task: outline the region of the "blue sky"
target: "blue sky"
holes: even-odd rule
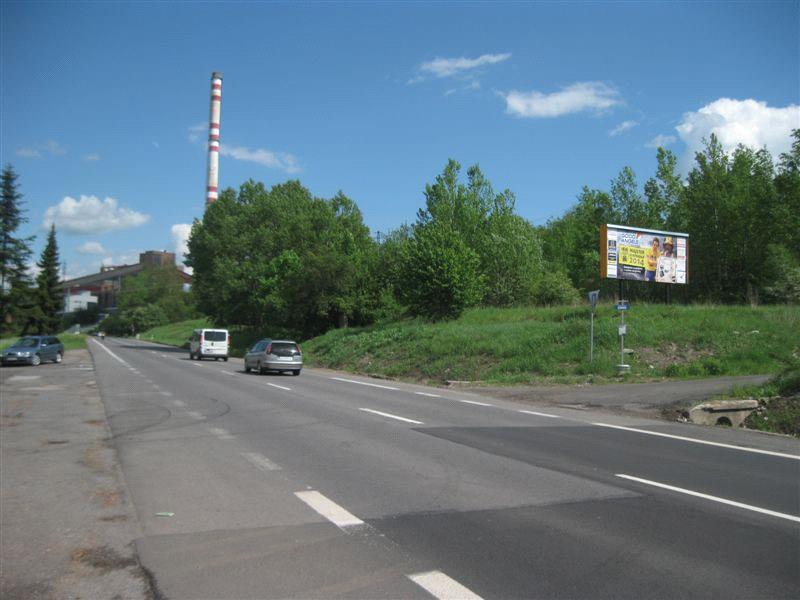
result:
[[[210,73],[224,72],[221,130],[220,186],[237,187],[249,177],[271,185],[296,177],[316,195],[328,197],[341,190],[356,201],[373,233],[411,222],[424,202],[423,190],[452,156],[465,166],[479,163],[496,188],[515,191],[518,213],[537,224],[564,213],[584,185],[604,188],[625,164],[633,167],[642,185],[655,169],[655,144],[661,142],[687,161],[703,137],[716,132],[730,149],[741,141],[779,152],[787,148],[789,128],[800,126],[800,2],[709,3],[199,3],[2,2],[2,107],[1,160],[17,170],[30,221],[24,232],[37,235],[36,254],[42,249],[44,223],[55,221],[69,276],[96,271],[101,263],[136,262],[139,250],[176,248],[184,228],[203,213]]]

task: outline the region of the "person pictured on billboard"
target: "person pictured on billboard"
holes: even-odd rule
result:
[[[646,250],[645,281],[656,281],[656,272],[660,254],[659,241],[658,237],[654,236],[652,241],[652,245]]]
[[[675,283],[677,272],[677,261],[675,257],[673,238],[670,236],[665,237],[663,246],[664,248],[662,255],[658,258],[655,279],[657,282],[668,283]]]

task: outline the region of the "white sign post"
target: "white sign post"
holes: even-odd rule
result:
[[[590,363],[593,362],[594,329],[594,318],[596,306],[599,296],[599,290],[597,290],[588,292],[588,298],[591,305],[591,312],[590,355]]]

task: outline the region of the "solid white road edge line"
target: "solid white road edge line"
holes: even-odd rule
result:
[[[552,418],[561,418],[560,416],[544,413],[533,411],[524,410],[520,410],[517,412],[538,416]]]
[[[457,402],[486,407],[490,407],[494,406],[493,404],[475,401],[462,399],[456,399]]]
[[[752,511],[800,523],[800,517],[786,514],[718,497],[653,481],[623,474],[616,474],[617,477],[685,494]]]
[[[353,526],[363,525],[364,522],[346,510],[317,491],[316,490],[295,492],[296,496],[316,512],[342,529]]]
[[[481,597],[440,571],[431,571],[409,575],[409,578],[432,595],[440,600],[482,600]]]
[[[351,383],[361,385],[379,388],[384,389],[397,391],[399,388],[388,386],[371,383],[365,382],[336,377],[331,377],[332,380]]]
[[[272,471],[281,470],[281,467],[271,461],[263,455],[256,453],[242,453],[242,456],[249,462],[256,467],[264,471]]]
[[[114,358],[122,364],[126,366],[129,366],[127,362],[118,356],[112,351],[103,344],[96,340],[93,340],[96,344],[107,352]]]
[[[420,392],[418,391],[413,393],[423,396],[437,398],[441,398],[442,396],[434,394],[424,392]]]
[[[385,417],[413,424],[419,425],[423,424],[422,422],[391,414],[378,411],[366,408],[359,408],[360,411],[368,412]]]
[[[597,426],[610,428],[639,433],[674,439],[696,443],[755,453],[768,455],[797,460],[800,460],[800,456],[765,450],[747,447],[733,445],[686,437],[646,430],[595,422],[590,424]]]
[[[283,390],[287,391],[291,391],[291,388],[286,387],[271,383],[268,382],[267,385]]]

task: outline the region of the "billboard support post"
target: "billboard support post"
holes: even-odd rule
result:
[[[617,366],[619,375],[627,374],[630,370],[630,365],[626,364],[625,361],[624,343],[626,332],[625,317],[625,313],[630,307],[629,303],[624,300],[624,282],[620,278],[619,285],[619,300],[617,304],[617,308],[620,313],[619,335],[620,339],[620,362]]]

